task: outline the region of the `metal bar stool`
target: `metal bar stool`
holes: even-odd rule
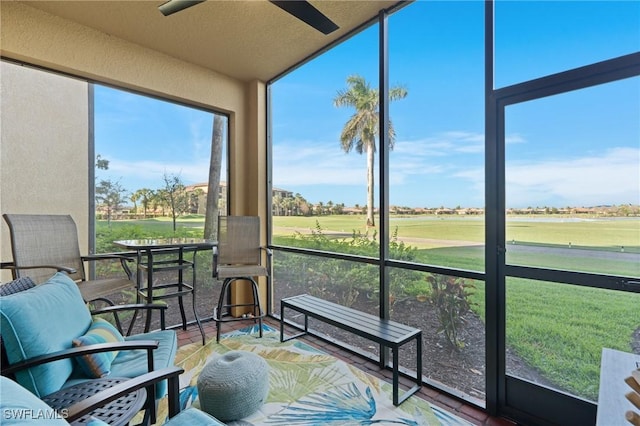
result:
[[[217,326],[217,342],[220,338],[221,323],[233,321],[249,320],[258,321],[260,328],[259,333],[262,338],[262,319],[265,315],[260,305],[259,290],[255,277],[264,276],[270,279],[272,251],[260,245],[260,219],[256,216],[220,216],[218,223],[218,245],[214,249],[213,257],[214,267],[214,278],[223,281],[218,303],[213,316]],[[245,280],[250,283],[252,290],[252,302],[229,303],[229,292],[233,283],[239,280]],[[234,318],[232,308],[252,307],[249,312]],[[262,250],[266,252],[266,265],[262,264]]]

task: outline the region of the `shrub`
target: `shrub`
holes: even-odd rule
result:
[[[337,301],[347,306],[351,306],[360,295],[372,298],[377,297],[379,290],[379,273],[377,267],[369,264],[322,257],[281,253],[273,259],[280,279],[305,287],[310,294]],[[316,220],[316,227],[308,234],[295,233],[290,245],[321,251],[350,254],[378,258],[380,249],[376,232],[371,236],[366,233],[354,230],[349,238],[332,238],[327,235]],[[412,287],[422,282],[418,272],[398,269],[393,269],[390,273],[391,291],[397,299],[405,297],[404,287]],[[397,241],[397,228],[390,242],[391,257],[398,260],[413,261],[416,257],[416,249]]]
[[[473,285],[467,284],[462,278],[442,275],[432,274],[426,277],[431,286],[431,292],[430,301],[435,306],[440,324],[439,332],[443,332],[449,344],[457,350],[464,348],[464,343],[458,339],[458,329],[465,321],[464,316],[470,309],[470,302],[467,300],[470,295],[469,288],[473,288]]]

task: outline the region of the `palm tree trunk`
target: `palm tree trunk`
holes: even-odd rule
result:
[[[367,227],[375,227],[374,212],[374,155],[373,144],[367,144]]]
[[[223,129],[224,121],[222,116],[215,113],[213,123],[212,142],[207,196],[205,218],[205,222],[204,237],[208,239],[217,240],[217,235],[218,217],[219,213],[218,208],[220,179],[222,160]]]

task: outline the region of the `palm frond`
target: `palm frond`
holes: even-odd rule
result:
[[[279,413],[269,417],[267,423],[275,423],[285,421],[289,424],[299,425],[306,424],[342,424],[349,421],[370,421],[376,413],[376,404],[369,388],[366,389],[366,396],[363,395],[355,384],[350,384],[333,388],[325,392],[320,392],[308,395]]]

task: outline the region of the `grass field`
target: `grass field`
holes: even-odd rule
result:
[[[529,217],[518,216],[507,219],[506,240],[536,244],[545,244],[566,246],[570,243],[575,247],[588,247],[606,250],[618,250],[623,246],[628,251],[640,253],[640,218],[626,220],[604,219],[591,219],[577,220],[570,218],[537,215]],[[398,238],[418,238],[430,240],[455,241],[482,243],[484,239],[484,216],[440,216],[428,215],[423,216],[391,217],[390,222],[390,232],[397,230]],[[316,220],[326,232],[345,232],[350,234],[354,231],[367,232],[364,216],[335,215],[331,216],[296,217],[290,216],[277,216],[273,218],[274,236],[288,235],[292,228],[307,231],[316,227]],[[426,241],[427,249],[434,245],[431,241]]]
[[[602,346],[631,352],[632,333],[640,326],[640,294],[619,292],[511,278],[507,282],[507,343],[520,356],[560,388],[590,399],[597,399],[599,361]],[[577,220],[565,218],[535,216],[530,218],[517,217],[507,223],[507,259],[510,264],[539,266],[555,269],[640,277],[640,219],[620,220]],[[400,241],[417,248],[416,255],[421,263],[479,271],[484,271],[484,222],[482,217],[411,217],[390,219],[390,228]],[[291,237],[297,233],[308,235],[319,226],[320,232],[334,239],[349,239],[354,231],[373,235],[374,231],[365,229],[363,216],[325,216],[321,217],[273,217],[273,241],[277,244],[297,244]],[[106,231],[106,223],[98,223],[98,234],[109,240],[140,237],[171,235],[171,219],[113,222],[110,231]],[[203,217],[193,216],[179,220],[178,235],[202,236]],[[478,283],[473,300],[480,316],[484,317],[484,283]]]

